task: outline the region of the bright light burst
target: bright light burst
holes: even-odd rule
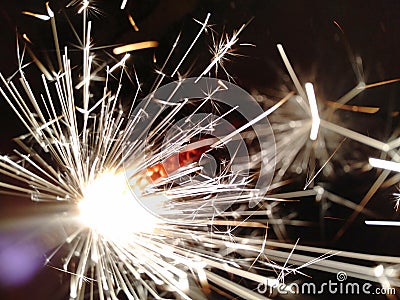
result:
[[[115,173],[111,171],[105,171],[99,175],[92,181],[82,188],[83,197],[78,203],[80,218],[85,225],[94,230],[108,239],[113,240],[118,238],[122,239],[127,237],[131,232],[150,232],[156,227],[156,222],[162,221],[156,218],[153,214],[144,208],[133,195],[123,173]]]

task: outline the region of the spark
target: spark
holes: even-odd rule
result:
[[[108,73],[112,73],[118,68],[124,66],[127,60],[130,56],[130,54],[128,53],[126,54],[125,54],[123,58],[116,64],[108,70]]]
[[[317,103],[313,85],[311,84],[313,83],[306,83],[305,86],[307,97],[308,98],[311,111],[312,119],[312,125],[310,133],[310,138],[311,140],[315,140],[317,139],[320,123],[320,119],[318,111]]]
[[[369,158],[369,163],[372,167],[379,168],[392,171],[399,172],[400,172],[400,163],[394,162],[395,161],[390,161],[379,159],[373,158]]]
[[[323,127],[332,131],[340,134],[353,140],[357,141],[361,143],[369,146],[376,149],[386,152],[390,150],[390,146],[386,143],[380,141],[354,131],[335,124],[324,120],[321,120],[321,127]]]
[[[330,161],[334,156],[336,153],[340,148],[346,139],[345,137],[342,141],[333,152],[329,158],[328,159],[315,174],[306,184],[303,189],[305,190],[315,179],[321,172],[323,169]]]
[[[137,27],[136,23],[131,15],[130,16],[130,13],[128,17],[129,21],[136,32],[140,31],[139,30],[138,25]]]
[[[400,221],[375,221],[367,220],[366,219],[365,224],[368,225],[385,226],[400,226]]]
[[[277,109],[287,101],[292,95],[290,92],[289,94],[268,110],[250,122],[244,125],[240,128],[226,136],[222,139],[212,145],[211,148],[213,148],[217,147],[230,139],[235,135],[255,124],[269,115]]]
[[[380,86],[389,84],[394,83],[396,83],[400,81],[400,78],[396,78],[394,79],[389,80],[373,83],[369,84],[364,86],[363,89],[371,88]]]
[[[291,65],[282,45],[278,43],[277,47],[280,54],[285,65],[294,84],[297,90],[297,91],[303,100],[303,101],[308,98],[292,66]],[[305,111],[309,112],[309,108],[307,106]],[[304,109],[304,102],[301,102],[301,104]]]
[[[60,71],[62,71],[62,64],[61,55],[58,37],[56,23],[54,14],[50,7],[49,2],[46,2],[46,7],[48,14],[50,18],[53,35],[56,51],[57,59]]]
[[[28,42],[28,43],[32,44],[32,43],[28,36],[26,36],[28,35],[24,33],[22,36],[22,38]]]
[[[393,196],[394,194],[396,201],[395,199],[395,204],[394,208],[397,212],[399,210],[400,204],[400,194],[398,193],[393,193]]]
[[[53,77],[52,75],[43,64],[37,57],[31,49],[27,46],[26,45],[26,50],[33,61],[37,66],[42,73],[43,73],[46,78],[46,79],[51,80],[53,79]]]
[[[377,107],[372,107],[362,106],[352,105],[340,104],[338,100],[338,102],[326,101],[327,105],[328,105],[336,109],[346,110],[356,112],[366,113],[369,114],[374,114],[376,113],[381,109]]]
[[[223,69],[228,76],[228,78],[230,77],[226,70],[225,69],[223,63],[223,61],[227,59],[226,56],[231,51],[233,46],[238,43],[240,33],[244,30],[247,25],[248,24],[243,24],[240,29],[234,32],[233,33],[231,37],[227,36],[218,43],[215,43],[215,50],[213,50],[213,54],[214,54],[213,58],[211,62],[203,72],[198,76],[197,81],[199,81],[201,77],[205,75],[210,72],[210,71],[214,66],[216,69],[216,73],[218,72],[218,68],[217,70],[218,64]]]
[[[116,56],[117,55],[128,52],[135,51],[143,49],[153,48],[158,47],[158,42],[156,41],[144,41],[146,42],[142,42],[130,44],[114,48],[113,52]]]
[[[82,3],[82,5],[80,9],[78,10],[78,14],[82,14],[80,13],[84,12],[86,13],[86,11],[89,7],[90,1],[86,0],[83,0]]]
[[[391,172],[387,170],[384,170],[372,185],[365,195],[361,201],[354,209],[354,210],[351,215],[347,219],[345,224],[339,229],[334,238],[336,240],[338,240],[345,232],[358,216],[365,208],[365,207],[371,199],[374,194],[376,193],[383,183],[389,174]]]
[[[127,2],[127,0],[123,0],[120,7],[121,10],[125,9]]]
[[[178,71],[180,67],[195,44],[201,35],[207,27],[208,22],[210,17],[210,13],[208,13],[204,22],[203,23],[199,22],[196,20],[201,26],[201,28],[196,36],[180,61],[171,75],[173,77]]]
[[[50,20],[51,17],[48,15],[39,14],[26,11],[23,11],[22,14],[23,14],[37,18],[41,20],[46,21]]]

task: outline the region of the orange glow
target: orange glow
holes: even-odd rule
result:
[[[185,166],[191,163],[198,161],[203,154],[211,147],[207,146],[204,146],[202,147],[181,152],[179,154],[170,156],[165,160],[147,169],[147,176],[154,182],[162,178],[166,178],[169,174],[174,172],[180,168]]]

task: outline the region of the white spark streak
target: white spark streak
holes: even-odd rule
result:
[[[400,163],[395,162],[393,161],[389,161],[381,159],[373,158],[369,158],[369,163],[372,167],[384,169],[397,172],[400,172]]]
[[[120,7],[121,10],[125,9],[127,2],[127,0],[123,0]]]
[[[207,24],[211,15],[212,14],[208,13],[204,22],[199,24],[203,25],[202,26],[197,35],[194,39],[182,58],[178,64],[173,72],[172,71],[171,77],[175,76],[175,75],[191,50],[199,38],[200,36],[206,28],[207,26]]]
[[[242,31],[243,31],[247,24],[243,24],[240,29],[232,34],[232,37],[228,38],[228,37],[223,41],[219,44],[213,59],[212,61],[204,71],[198,77],[195,82],[197,82],[205,75],[210,72],[210,70],[218,64],[221,64],[223,59],[231,48],[237,43],[238,39],[238,37]]]
[[[302,107],[305,108],[306,112],[309,112],[309,108],[303,104],[306,98],[307,100],[307,96],[292,66],[291,65],[282,45],[278,43],[277,47],[280,54],[285,65],[294,84],[297,90],[297,91],[303,100],[301,103]]]
[[[45,21],[51,20],[50,19],[50,17],[51,16],[47,15],[38,14],[26,11],[23,11],[22,14],[28,15],[39,19]]]
[[[316,98],[313,85],[312,83],[306,83],[305,86],[306,91],[307,95],[307,99],[308,99],[311,111],[312,121],[312,125],[310,133],[310,139],[312,140],[316,140],[317,138],[320,124],[320,120]]]
[[[370,225],[385,226],[400,226],[400,221],[376,221],[366,220],[365,223],[366,225]]]

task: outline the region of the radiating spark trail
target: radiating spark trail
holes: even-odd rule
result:
[[[397,172],[400,172],[400,163],[396,162],[373,158],[369,158],[369,163],[372,167],[384,169]]]
[[[210,17],[210,13],[208,13],[204,22],[199,24],[203,25],[196,36],[180,61],[173,72],[172,71],[171,77],[174,77],[177,72],[189,53],[190,52],[197,41],[206,28]]]
[[[332,131],[340,134],[348,138],[369,146],[386,152],[390,150],[390,148],[388,144],[359,133],[346,128],[324,120],[321,120],[321,127],[323,127]]]
[[[121,3],[120,9],[122,10],[125,9],[127,2],[127,0],[123,0]]]
[[[46,21],[50,20],[50,16],[48,15],[46,15],[38,14],[26,11],[23,11],[22,14],[23,14],[35,17],[36,18],[40,19],[44,21]]]
[[[365,195],[361,201],[356,207],[351,215],[347,219],[345,224],[339,229],[334,238],[336,240],[340,239],[342,237],[345,232],[358,216],[364,209],[365,207],[383,183],[389,174],[391,172],[387,170],[384,170],[379,176]]]
[[[374,114],[376,113],[381,109],[377,107],[360,106],[356,105],[352,105],[340,104],[339,102],[327,101],[326,100],[327,105],[328,105],[335,109],[347,110],[349,111],[365,113],[370,114]]]
[[[115,48],[114,48],[113,52],[116,56],[117,55],[128,52],[135,51],[143,49],[158,47],[158,42],[154,41],[144,41],[146,42],[135,43],[122,46]]]
[[[62,65],[61,54],[58,37],[56,24],[55,17],[55,16],[49,5],[49,2],[46,3],[46,7],[49,17],[50,17],[51,25],[53,33],[55,47],[56,51],[58,66],[59,66],[59,70],[62,71]]]
[[[265,118],[282,105],[292,96],[292,93],[289,93],[289,94],[268,110],[250,122],[244,125],[240,128],[230,134],[226,136],[218,142],[211,145],[211,148],[215,148],[219,146],[230,139],[235,135],[239,133],[260,121],[261,120]]]
[[[400,221],[375,221],[367,220],[366,219],[365,224],[368,225],[385,226],[400,226]]]
[[[226,41],[223,41],[219,44],[218,45],[211,63],[208,66],[198,77],[195,82],[197,82],[204,76],[209,73],[212,68],[217,66],[218,64],[222,65],[222,61],[225,57],[226,55],[237,42],[238,41],[238,37],[240,34],[245,28],[247,24],[243,24],[239,30],[233,33],[231,38],[226,37]]]
[[[130,23],[131,23],[131,24],[135,31],[139,31],[139,29],[136,23],[131,15],[129,14],[128,18]]]
[[[277,47],[280,54],[285,65],[294,84],[297,90],[297,91],[303,100],[303,102],[301,102],[302,107],[305,108],[305,112],[310,112],[310,109],[306,106],[304,102],[307,98],[307,96],[295,72],[292,66],[291,65],[289,60],[281,44],[278,44]]]
[[[330,161],[336,153],[340,148],[346,139],[345,137],[342,141],[333,152],[329,158],[328,159],[315,174],[312,178],[310,178],[306,184],[303,189],[304,190],[310,185],[321,172],[323,169]]]
[[[310,106],[311,113],[312,119],[312,124],[310,134],[310,139],[312,140],[316,140],[317,138],[320,124],[320,120],[316,98],[314,90],[312,83],[306,83],[305,85],[307,96]]]

